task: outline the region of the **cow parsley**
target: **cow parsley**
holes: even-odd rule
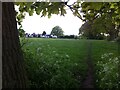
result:
[[[96,73],[96,74],[98,78],[96,81],[96,82],[100,88],[118,88],[119,83],[118,79],[119,81],[118,76],[119,76],[118,71],[119,57],[117,57],[112,53],[106,53],[101,56],[101,61],[98,61],[96,65],[97,65],[98,69]]]

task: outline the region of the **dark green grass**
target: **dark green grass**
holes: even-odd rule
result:
[[[85,77],[86,72],[88,67],[87,66],[86,60],[87,56],[87,52],[88,40],[82,40],[58,39],[46,39],[34,38],[30,38],[27,43],[23,46],[23,50],[25,53],[24,52],[26,66],[27,72],[29,76],[28,75],[30,82],[31,80],[30,85],[32,87],[57,88],[80,88]],[[95,66],[95,72],[97,68],[96,65],[95,65],[98,60],[100,60],[101,55],[108,52],[112,52],[116,54],[117,54],[117,44],[113,42],[93,40],[90,40],[91,43],[92,41],[92,53],[90,53],[92,57],[93,62]],[[96,76],[95,79],[97,78]]]

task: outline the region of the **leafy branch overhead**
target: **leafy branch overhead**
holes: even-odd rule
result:
[[[82,18],[80,14],[80,9],[79,11],[80,7],[80,2],[76,2],[71,5],[66,4],[69,2],[16,2],[15,5],[19,6],[19,13],[17,12],[18,13],[17,17],[17,21],[18,21],[20,25],[22,21],[23,20],[25,15],[25,14],[23,13],[28,12],[30,16],[32,16],[34,12],[38,15],[42,16],[40,17],[47,16],[49,17],[47,18],[50,18],[52,14],[57,14],[57,15],[59,14],[63,16],[67,13],[66,10],[67,7],[74,13],[72,14],[78,17],[82,20]]]
[[[80,11],[84,13],[84,18],[87,20],[92,20],[96,18],[97,17],[98,18],[104,15],[106,15],[110,14],[112,19],[113,19],[114,22],[115,20],[117,25],[119,22],[120,25],[120,21],[118,22],[117,18],[118,19],[120,19],[120,2],[86,2],[82,3],[81,7],[82,5],[82,11]]]
[[[37,15],[40,15],[41,13],[41,16],[48,16],[49,17],[53,14],[58,14],[62,15],[66,14],[66,12],[64,8],[65,6],[63,2],[26,2],[20,3],[22,2],[16,2],[18,3],[14,3],[18,6],[19,6],[19,10],[21,13],[26,12],[28,12],[31,17],[35,11]]]
[[[68,7],[73,13],[73,15],[77,16],[79,18],[84,21],[89,20],[93,20],[97,18],[102,16],[103,15],[111,14],[112,18],[114,23],[118,25],[120,24],[120,2],[80,2],[80,0],[76,1],[78,2],[72,2],[74,3],[70,5],[67,3],[71,0],[66,1],[68,2],[24,2],[20,3],[22,2],[16,2],[15,4],[20,7],[19,8],[20,13],[28,12],[31,17],[35,11],[36,13],[37,14],[42,16],[40,17],[44,16],[48,16],[50,18],[52,14],[59,14],[64,16],[66,13],[66,8]],[[83,15],[80,14],[83,13]]]

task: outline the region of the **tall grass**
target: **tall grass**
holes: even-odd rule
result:
[[[31,38],[26,40],[28,40],[28,41],[22,48],[24,55],[26,68],[29,80],[29,84],[31,88],[74,88],[79,88],[82,86],[82,82],[83,82],[86,76],[87,70],[87,65],[86,61],[87,57],[87,48],[88,40],[80,40],[54,39],[43,39],[35,38]],[[101,56],[105,53],[115,53],[113,54],[117,55],[117,44],[113,42],[93,40],[89,41],[92,42],[92,53],[89,54],[91,54],[94,65],[95,73],[95,81],[96,87],[100,87],[101,83],[102,82],[98,81],[102,78],[100,77],[105,74],[103,74],[100,76],[98,75],[99,71],[98,71],[102,66],[99,65],[98,62],[101,61]],[[105,62],[108,62],[108,60],[105,60]],[[104,88],[104,86],[100,88]],[[115,74],[113,73],[112,73],[113,75]],[[110,78],[109,76],[108,80]],[[96,81],[97,79],[97,83]]]
[[[50,39],[52,40],[46,39],[29,39],[29,43],[26,44],[23,48],[25,59],[26,67],[28,75],[30,81],[30,85],[31,87],[44,88],[80,88],[81,86],[81,82],[83,81],[86,71],[87,66],[85,61],[86,57],[86,47],[85,43],[86,41],[68,40],[60,40]]]

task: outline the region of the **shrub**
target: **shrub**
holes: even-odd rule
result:
[[[76,38],[75,35],[65,35],[63,36],[59,36],[59,38],[68,39],[72,39]]]
[[[119,59],[119,57],[117,57],[112,53],[105,53],[107,54],[103,54],[101,57],[101,61],[98,61],[97,64],[98,69],[96,73],[96,74],[98,78],[96,81],[96,82],[98,86],[98,87],[103,88],[118,88],[118,87],[120,83],[119,78],[118,80],[119,76],[118,78],[119,74],[118,71],[119,67],[118,69]]]
[[[65,54],[66,55],[61,55],[54,50],[52,51],[49,49],[51,48],[48,44],[47,46],[43,46],[36,48],[35,52],[31,52],[31,50],[29,49],[23,49],[24,53],[25,65],[29,81],[29,84],[31,88],[78,88],[79,86],[79,81],[76,79],[75,78],[71,70],[69,69],[68,68],[70,64],[70,59],[69,55]],[[47,48],[48,50],[46,51],[43,49]],[[44,54],[45,52],[49,54]],[[71,66],[72,68],[72,65]]]

